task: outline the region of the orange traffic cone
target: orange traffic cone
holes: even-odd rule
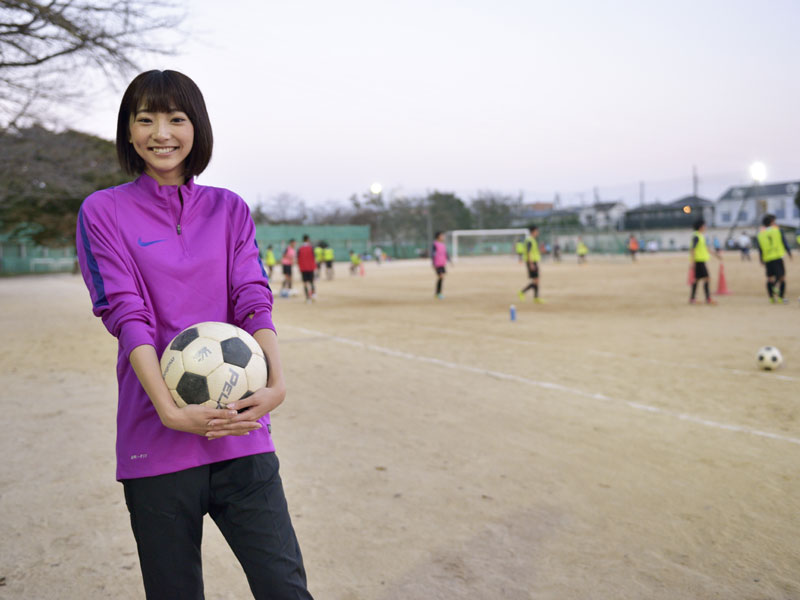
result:
[[[731,294],[727,287],[726,282],[724,271],[724,266],[720,261],[719,270],[718,283],[718,287],[716,293],[718,295],[726,295]]]
[[[695,272],[694,263],[690,263],[687,278],[687,285],[692,286],[695,282]]]
[[[363,262],[360,266],[359,270],[360,276],[364,276],[365,274],[365,268],[363,264]]]

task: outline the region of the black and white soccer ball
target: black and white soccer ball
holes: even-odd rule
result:
[[[774,370],[778,368],[782,365],[783,361],[782,355],[778,349],[772,346],[765,346],[758,351],[757,358],[757,364],[761,369],[768,370]]]
[[[184,329],[170,343],[161,358],[160,364],[163,378],[177,405],[181,407],[191,404],[203,405],[216,408],[223,408],[229,403],[248,396],[267,384],[267,363],[262,349],[252,336],[236,326],[221,322],[202,322]]]

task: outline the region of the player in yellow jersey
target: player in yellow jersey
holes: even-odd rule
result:
[[[529,226],[529,233],[524,242],[524,251],[523,255],[528,273],[529,283],[525,288],[518,292],[519,299],[524,300],[525,294],[529,289],[533,290],[534,297],[533,299],[535,303],[544,303],[543,299],[539,298],[539,264],[541,260],[541,256],[538,243],[538,227],[533,224]]]
[[[335,253],[333,249],[326,241],[323,254],[323,260],[325,261],[326,273],[326,278],[330,280],[334,278],[334,263]]]
[[[358,274],[358,271],[362,261],[360,255],[351,250],[350,253],[350,259],[351,263],[350,270],[350,274],[354,275]]]
[[[265,255],[265,261],[268,273],[268,278],[271,279],[272,275],[273,269],[276,263],[276,260],[273,249],[273,247],[270,243],[267,247]]]
[[[586,257],[588,254],[589,250],[587,246],[583,241],[581,236],[579,236],[577,242],[577,256],[578,264],[582,264],[586,262]]]
[[[694,266],[694,280],[691,287],[690,303],[694,304],[698,284],[702,281],[705,296],[707,304],[716,304],[715,300],[711,298],[709,287],[709,275],[706,264],[710,257],[705,237],[706,225],[704,219],[700,218],[695,222],[690,251],[690,260]]]
[[[316,265],[316,269],[315,278],[318,279],[321,277],[321,273],[322,269],[325,242],[319,240],[314,248],[314,256]]]
[[[784,298],[786,285],[785,278],[785,268],[782,257],[787,254],[792,258],[791,252],[781,231],[776,223],[776,217],[770,213],[763,217],[762,223],[764,227],[759,233],[757,237],[761,263],[765,265],[767,281],[766,285],[769,298],[772,303],[784,303],[788,301]],[[777,284],[778,292],[776,297],[775,288]]]

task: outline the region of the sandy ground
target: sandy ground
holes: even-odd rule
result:
[[[563,263],[542,265],[544,306],[514,296],[524,282],[523,267],[510,258],[463,260],[449,270],[443,301],[434,301],[432,269],[420,261],[367,267],[366,277],[350,277],[340,264],[336,280],[319,282],[319,302],[309,306],[297,298],[276,300],[275,314],[289,389],[287,400],[274,414],[273,427],[289,502],[315,598],[344,600],[457,599],[800,599],[800,305],[800,262],[788,262],[791,305],[768,304],[760,266],[729,254],[724,261],[730,296],[720,297],[718,306],[687,306],[686,257],[653,255],[632,264],[624,259],[594,257],[580,268],[571,256]],[[0,439],[0,599],[143,599],[138,563],[120,485],[114,481],[115,342],[91,314],[88,295],[79,277],[63,275],[0,280],[2,435]],[[244,575],[210,519],[204,538],[204,567],[208,599],[250,598]],[[777,374],[756,371],[754,356],[767,343],[781,348],[787,364]],[[509,322],[511,303],[518,305],[518,321]]]

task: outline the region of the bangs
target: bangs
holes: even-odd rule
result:
[[[169,71],[152,71],[143,77],[136,88],[130,96],[127,108],[131,116],[139,112],[164,112],[181,111],[186,113],[193,120],[190,107],[191,103],[188,92],[185,88],[185,82],[179,78],[171,77]]]

